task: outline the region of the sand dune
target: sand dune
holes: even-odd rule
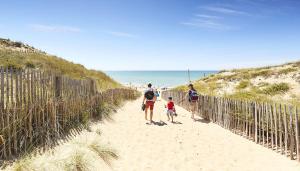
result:
[[[114,115],[115,121],[96,125],[94,129],[101,128],[103,133],[102,140],[106,141],[119,152],[120,158],[113,163],[112,170],[149,171],[196,170],[211,171],[238,171],[245,170],[250,171],[267,170],[278,171],[282,170],[289,171],[300,171],[300,164],[270,150],[232,133],[214,124],[202,121],[196,122],[191,121],[189,112],[177,106],[177,110],[179,115],[176,119],[177,124],[173,124],[166,121],[164,105],[163,101],[157,102],[155,110],[154,121],[164,120],[167,125],[160,126],[158,125],[147,125],[144,119],[143,112],[140,110],[141,98],[133,102],[129,102]]]

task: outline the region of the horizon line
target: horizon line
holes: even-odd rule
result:
[[[166,72],[171,71],[169,72],[178,71],[185,71],[187,72],[188,70],[184,70],[178,69],[180,70],[101,70],[104,72],[137,72],[144,71],[148,72],[146,71],[151,72]],[[216,72],[221,70],[189,70],[190,71],[198,71],[205,72],[203,71],[208,72]]]

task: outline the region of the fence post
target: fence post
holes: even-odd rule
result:
[[[257,137],[258,132],[257,121],[257,103],[255,103],[255,112],[254,110],[255,114],[255,142],[258,143],[258,135]]]
[[[295,113],[295,131],[296,143],[296,147],[297,159],[300,163],[300,156],[299,141],[299,130],[298,123],[299,125],[298,120],[298,110],[296,106]]]
[[[61,102],[62,92],[61,94],[62,86],[62,77],[60,76],[55,76],[55,88],[54,86],[55,90],[55,100],[54,104],[57,108],[56,107],[56,111],[53,115],[53,119],[52,124],[54,125],[52,125],[54,129],[56,134],[59,135],[59,131],[57,131],[57,121],[60,121],[60,119],[56,117],[58,117],[62,115],[61,110]],[[62,121],[62,123],[64,123],[63,119]],[[63,118],[63,117],[61,118],[62,120]]]
[[[56,76],[55,79],[55,97],[58,99],[62,98],[61,97],[61,87],[62,89],[61,85],[62,81],[61,83],[62,77],[60,76]]]

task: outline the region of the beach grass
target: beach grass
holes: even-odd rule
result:
[[[70,77],[74,79],[86,79],[90,78],[96,80],[98,89],[103,90],[120,87],[122,86],[104,73],[100,71],[86,69],[83,65],[74,63],[55,56],[37,52],[30,52],[26,53],[12,50],[4,49],[0,49],[0,66],[7,67],[14,69],[24,69],[28,68],[39,69],[46,71],[56,72]]]
[[[70,141],[56,147],[42,154],[31,154],[21,159],[16,162],[11,166],[4,169],[10,171],[28,171],[51,170],[79,171],[86,171],[95,170],[99,169],[99,166],[107,165],[108,167],[112,167],[112,161],[118,159],[119,157],[115,150],[103,143],[99,134],[94,131],[85,131]]]
[[[280,83],[278,84],[273,84],[268,86],[262,90],[264,94],[271,95],[273,95],[285,93],[290,89],[290,86],[286,83]]]
[[[269,66],[257,68],[250,68],[227,70],[223,70],[217,73],[198,80],[193,82],[194,86],[200,94],[222,97],[228,97],[234,99],[250,100],[264,102],[273,102],[287,104],[300,105],[299,98],[300,100],[300,95],[296,92],[300,91],[299,80],[300,62],[294,62],[281,65]],[[188,91],[188,87],[185,85],[174,88],[175,90],[182,91]]]

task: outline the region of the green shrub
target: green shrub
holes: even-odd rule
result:
[[[266,82],[260,82],[258,85],[259,88],[269,86],[270,84]]]
[[[226,72],[226,70],[220,70],[218,73],[218,74]]]
[[[34,64],[31,62],[26,62],[25,64],[26,68],[32,68],[32,69],[36,68]]]
[[[278,74],[285,74],[285,75],[291,72],[294,72],[298,70],[295,68],[285,68],[287,69],[283,69],[279,71],[278,70]]]
[[[259,76],[266,77],[270,76],[274,73],[270,70],[264,70],[260,71],[257,71],[251,72],[251,77],[254,78]]]
[[[273,95],[279,94],[287,92],[290,88],[288,84],[286,83],[278,83],[280,84],[276,84],[270,85],[264,89],[263,88],[263,92],[264,94]]]
[[[241,100],[253,100],[257,98],[257,94],[253,92],[247,91],[238,91],[233,94],[226,96],[229,98],[231,98]]]
[[[243,89],[247,88],[250,84],[250,81],[248,80],[243,80],[241,81],[240,81],[239,85],[235,88],[239,89]]]
[[[100,71],[86,69],[85,67],[79,64],[75,64],[58,57],[49,55],[43,53],[33,52],[26,53],[10,50],[0,48],[0,66],[9,67],[14,69],[33,68],[39,68],[43,70],[49,71],[54,71],[68,76],[74,79],[83,79],[90,78],[96,80],[97,88],[103,90],[120,87],[121,85],[114,80],[109,77],[104,73]]]

